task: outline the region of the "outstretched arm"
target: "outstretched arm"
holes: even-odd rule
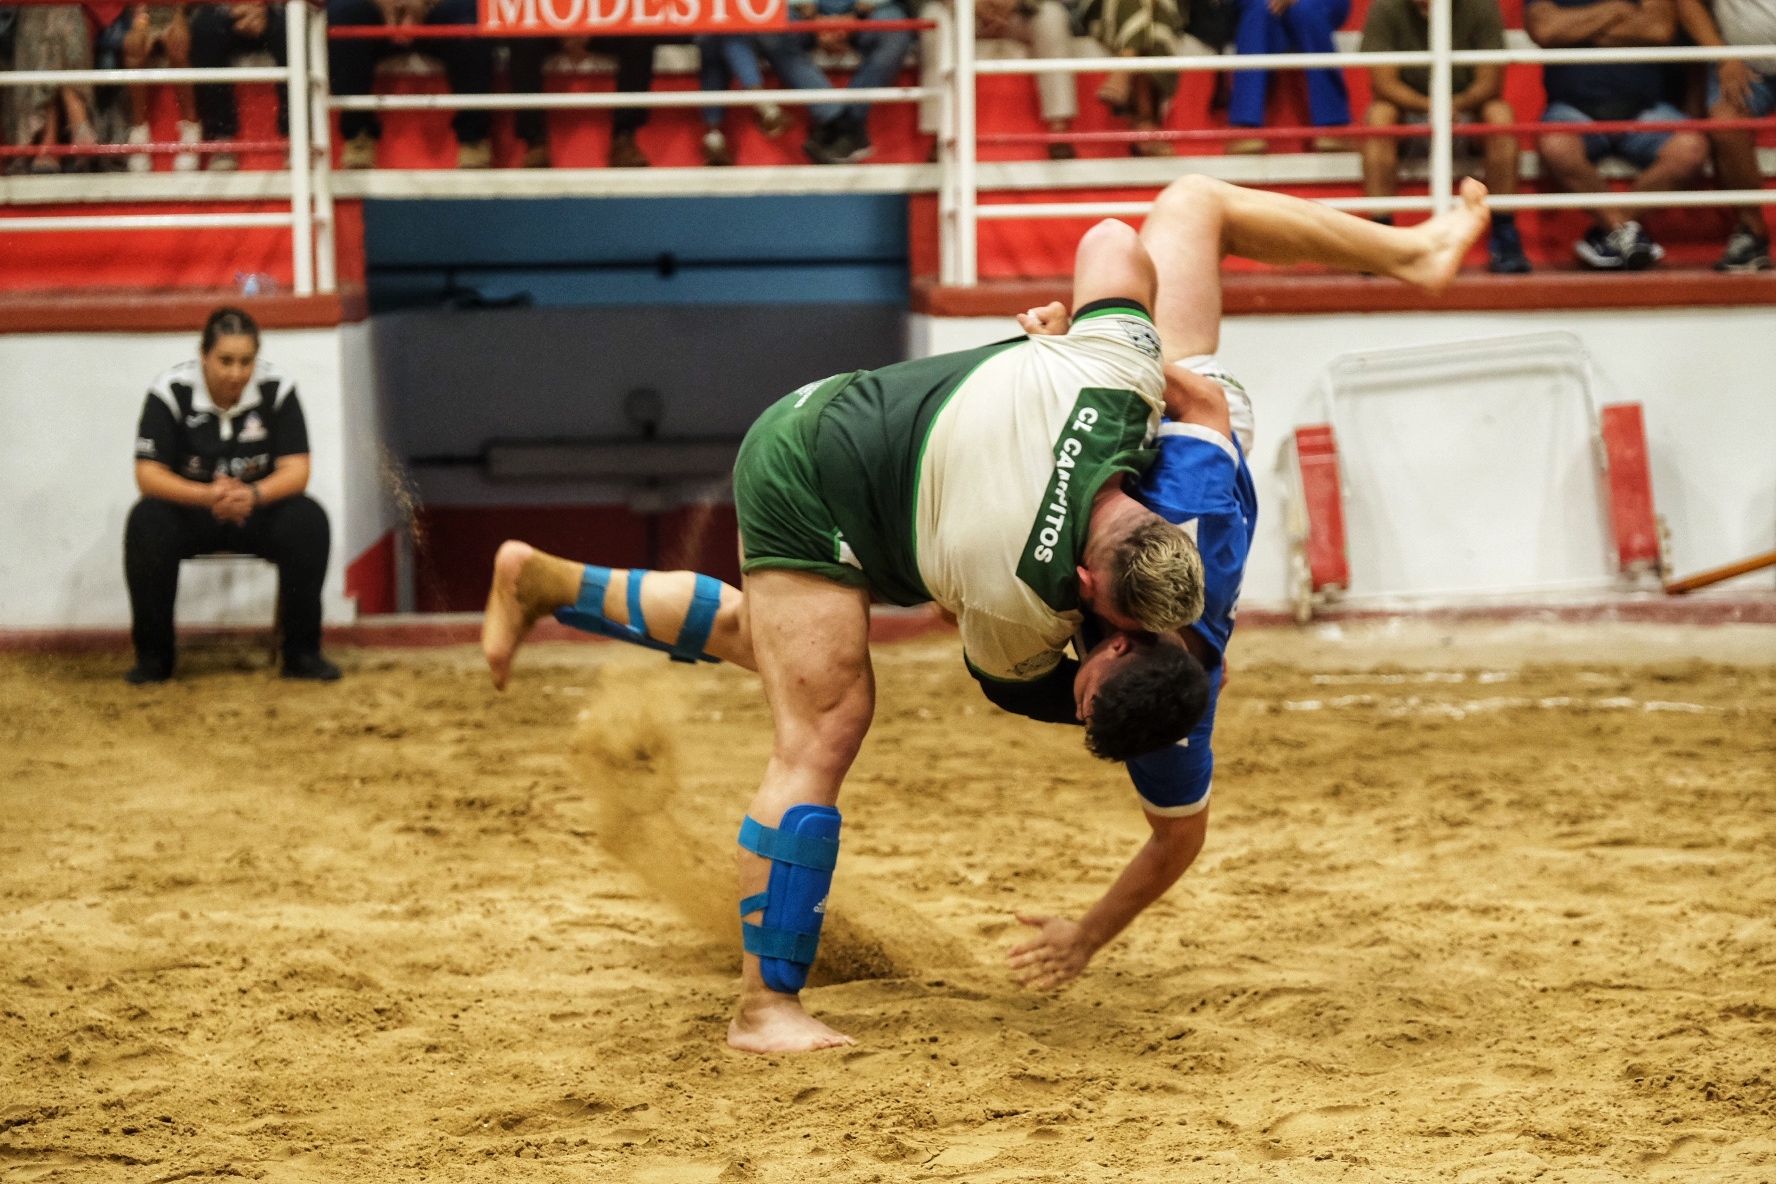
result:
[[[1167,817],[1145,812],[1152,833],[1102,898],[1076,921],[1061,917],[1018,914],[1019,921],[1036,930],[1036,935],[1010,952],[1008,960],[1019,983],[1034,989],[1053,989],[1079,976],[1096,952],[1116,937],[1138,915],[1171,888],[1198,857],[1206,836],[1208,813],[1207,808],[1186,817]]]

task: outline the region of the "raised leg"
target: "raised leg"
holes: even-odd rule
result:
[[[483,625],[482,647],[496,688],[503,690],[509,679],[512,660],[523,639],[540,618],[576,604],[583,590],[586,564],[544,553],[525,543],[511,539],[498,550]],[[641,585],[641,604],[649,637],[669,645],[678,639],[694,601],[696,572],[650,572]],[[744,598],[739,590],[723,584],[719,609],[704,648],[709,655],[748,669],[756,669]],[[630,571],[613,569],[601,608],[606,619],[618,625],[632,625],[628,608]]]
[[[1214,352],[1219,335],[1220,285],[1200,278],[1218,274],[1220,259],[1228,254],[1279,265],[1313,263],[1344,270],[1387,275],[1434,292],[1446,287],[1489,222],[1485,186],[1471,178],[1462,181],[1459,205],[1447,213],[1410,227],[1390,227],[1288,195],[1230,185],[1195,173],[1174,182],[1159,195],[1140,235],[1160,274],[1155,318],[1169,358]]]
[[[745,583],[747,610],[760,673],[773,718],[774,744],[763,780],[747,814],[764,827],[775,827],[789,808],[799,805],[835,806],[841,784],[865,736],[873,713],[874,685],[868,650],[868,592],[794,571],[766,570],[748,574]],[[851,1044],[853,1040],[806,1013],[798,995],[774,991],[765,984],[757,955],[744,954],[740,995],[727,1037],[730,1047],[754,1053],[808,1051]],[[742,848],[737,851],[739,895],[744,900],[765,890],[770,875],[770,862]]]

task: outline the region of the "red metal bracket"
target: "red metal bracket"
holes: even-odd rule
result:
[[[1643,413],[1639,403],[1610,404],[1600,408],[1600,432],[1604,447],[1610,522],[1619,570],[1627,575],[1647,571],[1663,573],[1664,563],[1659,526],[1654,507]]]
[[[1335,441],[1331,425],[1301,426],[1293,432],[1307,529],[1305,549],[1311,587],[1314,593],[1341,591],[1349,587],[1349,569]]]

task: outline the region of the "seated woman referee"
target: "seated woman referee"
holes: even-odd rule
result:
[[[160,374],[149,390],[137,432],[135,474],[141,497],[127,519],[124,550],[136,662],[124,678],[135,685],[166,681],[173,673],[175,652],[174,609],[181,560],[203,554],[235,551],[265,558],[278,566],[284,678],[333,681],[341,672],[321,655],[321,592],[329,551],[329,524],[324,510],[304,493],[311,471],[306,425],[293,383],[258,356],[260,330],[250,314],[225,306],[211,313],[202,332],[200,357]]]

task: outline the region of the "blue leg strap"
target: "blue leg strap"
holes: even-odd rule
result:
[[[648,636],[642,600],[642,581],[650,572],[645,569],[631,569],[628,577],[626,599],[629,624],[614,622],[602,611],[613,569],[589,564],[584,567],[579,597],[573,606],[557,610],[553,615],[561,623],[588,633],[609,637],[669,654],[674,661],[693,663],[701,660],[713,663],[720,660],[703,652],[720,606],[721,581],[707,575],[697,574],[692,601],[676,642],[670,645]]]
[[[838,851],[841,816],[834,807],[798,804],[785,812],[777,828],[764,827],[748,816],[743,821],[738,840],[743,848],[772,861],[766,890],[740,901],[740,915],[763,913],[758,924],[743,922],[743,949],[759,957],[764,985],[775,991],[792,994],[802,989],[815,958]]]
[[[687,612],[678,637],[671,650],[671,659],[677,662],[694,663],[699,660],[718,661],[705,654],[704,650],[720,607],[722,582],[703,573],[696,573],[692,603]]]

